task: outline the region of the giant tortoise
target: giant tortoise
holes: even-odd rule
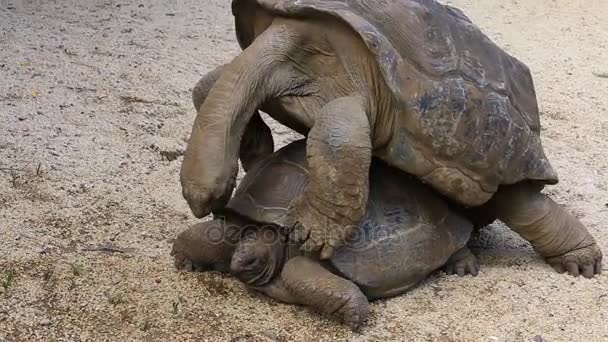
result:
[[[296,242],[290,242],[285,229],[288,207],[304,190],[309,180],[305,141],[301,140],[290,144],[271,155],[249,163],[250,168],[225,209],[217,213],[218,219],[197,224],[180,234],[174,244],[172,251],[178,268],[229,271],[250,287],[284,302],[308,305],[321,312],[334,314],[355,328],[367,317],[368,299],[391,297],[402,293],[447,263],[448,273],[477,275],[478,267],[476,259],[466,247],[474,225],[456,211],[452,210],[443,199],[416,179],[378,160],[373,160],[370,172],[370,194],[363,220],[356,230],[329,260],[320,261],[301,250]]]
[[[557,271],[590,277],[601,271],[602,252],[583,224],[541,191],[545,185],[558,183],[557,174],[546,157],[541,143],[539,113],[531,73],[524,64],[497,46],[459,10],[432,0],[232,0],[238,41],[244,50],[228,64],[213,71],[202,82],[210,86],[195,96],[201,101],[181,169],[182,192],[195,216],[202,217],[226,204],[234,188],[239,156],[246,157],[272,152],[272,136],[256,110],[261,109],[283,124],[307,136],[307,155],[311,179],[302,195],[293,203],[290,213],[294,240],[305,241],[304,250],[321,251],[320,259],[328,259],[358,225],[365,211],[368,195],[368,175],[372,154],[393,166],[417,177],[456,203],[468,208],[479,208],[504,222],[527,240]]]

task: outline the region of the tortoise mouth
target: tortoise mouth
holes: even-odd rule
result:
[[[260,253],[256,253],[249,250],[246,250],[235,253],[231,262],[230,268],[231,272],[242,282],[250,286],[258,287],[263,286],[271,282],[279,272],[279,261],[270,256],[270,251],[264,255],[259,255]],[[245,245],[243,249],[247,249]]]
[[[284,260],[284,249],[285,243],[280,235],[276,235],[271,239],[267,239],[268,236],[264,236],[260,235],[260,231],[256,231],[255,233],[249,236],[243,236],[232,257],[230,268],[231,273],[244,283],[250,286],[258,287],[263,286],[271,282],[281,271]]]

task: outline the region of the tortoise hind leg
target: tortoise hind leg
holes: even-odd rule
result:
[[[449,275],[456,274],[461,277],[469,274],[475,277],[479,274],[480,266],[476,256],[472,253],[468,247],[464,247],[453,254],[443,267],[444,271]]]
[[[358,287],[353,283],[332,273],[323,267],[319,262],[304,256],[296,256],[286,263],[279,278],[265,288],[260,289],[268,295],[281,301],[309,306],[316,311],[336,317],[343,320],[354,330],[358,328],[366,318],[368,314],[368,300]]]
[[[256,162],[273,153],[274,149],[274,143],[271,130],[261,117],[259,111],[256,111],[249,122],[248,122],[243,136],[240,143],[239,156],[243,169],[247,172]],[[193,88],[192,95],[193,104],[197,113],[211,90],[219,78],[222,72],[225,68],[225,65],[220,65],[202,77]],[[226,99],[227,102],[232,99]]]
[[[552,267],[561,273],[566,271],[575,277],[581,274],[587,278],[591,278],[596,274],[600,274],[602,266],[602,253],[597,243],[580,221],[553,200],[539,191],[543,188],[526,182],[501,188],[490,202],[500,220],[531,243],[535,250],[541,254]]]

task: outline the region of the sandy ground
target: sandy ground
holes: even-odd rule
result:
[[[190,97],[191,88],[202,74],[237,54],[229,1],[207,0],[170,2],[158,0],[34,1],[0,0],[0,286],[0,341],[27,340],[268,340],[273,341],[324,340],[545,341],[608,341],[608,272],[593,281],[554,273],[531,249],[530,245],[495,223],[480,239],[481,274],[475,278],[448,277],[440,271],[406,295],[374,303],[367,327],[359,334],[302,308],[280,304],[248,291],[230,276],[175,272],[169,252],[174,235],[195,221],[181,195],[178,172],[194,115]],[[608,253],[608,44],[607,0],[474,1],[460,0],[450,2],[464,10],[492,38],[531,67],[542,112],[543,140],[549,156],[562,181],[547,191],[580,217]],[[273,125],[280,146],[295,137],[288,129]]]

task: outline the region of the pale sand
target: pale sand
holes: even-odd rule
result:
[[[0,279],[4,280],[11,269],[16,278],[0,296],[0,341],[25,340],[317,340],[378,340],[393,339],[448,341],[608,341],[608,271],[594,281],[557,274],[532,251],[528,243],[496,224],[481,237],[481,274],[475,278],[449,277],[440,272],[404,296],[374,303],[366,329],[355,335],[345,327],[300,307],[280,304],[250,292],[232,278],[216,274],[191,274],[175,272],[169,252],[174,235],[195,221],[181,195],[178,175],[181,159],[168,161],[162,157],[183,153],[194,115],[189,91],[202,74],[238,54],[229,1],[181,1],[179,7],[160,0],[132,1],[74,1],[27,1],[45,4],[25,5],[23,1],[0,2]],[[580,218],[608,253],[608,77],[608,0],[481,1],[461,0],[451,2],[466,12],[492,39],[531,67],[542,113],[543,139],[547,154],[560,175],[560,184],[546,190]],[[83,250],[108,243],[125,249],[125,254]],[[295,137],[288,129],[273,125],[280,146]]]

